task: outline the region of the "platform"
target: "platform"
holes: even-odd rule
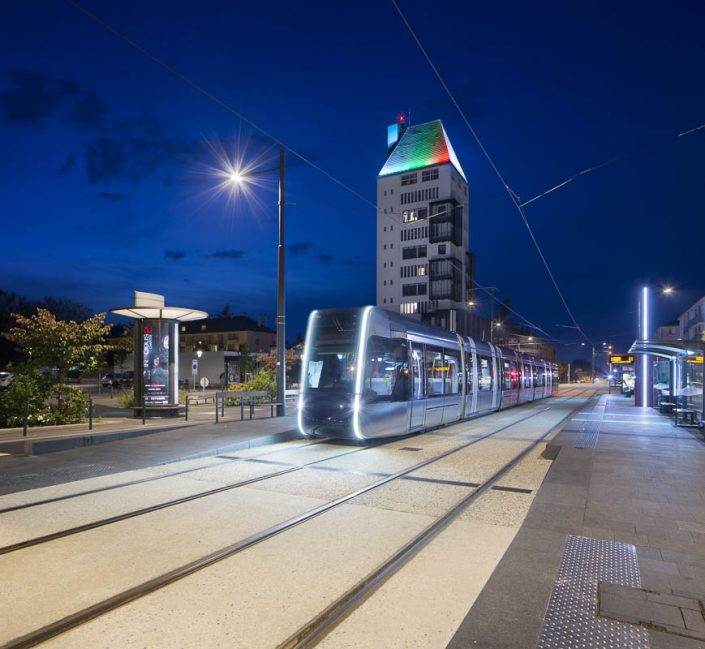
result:
[[[702,615],[705,598],[705,445],[701,431],[673,426],[672,419],[652,409],[639,409],[623,397],[603,395],[590,409],[580,412],[549,446],[549,453],[557,455],[518,533],[484,589],[447,647],[451,649],[556,649],[566,647],[602,647],[670,649],[705,649],[705,620]]]

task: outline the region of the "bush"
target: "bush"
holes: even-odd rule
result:
[[[246,384],[248,391],[263,391],[267,392],[268,397],[270,400],[274,398],[276,394],[276,385],[274,372],[265,370],[256,375],[251,381]]]
[[[247,384],[243,383],[232,383],[228,386],[227,391],[232,392],[242,392],[247,391]]]
[[[134,405],[134,390],[121,390],[117,395],[116,400],[119,406],[123,408],[132,408]]]
[[[59,424],[71,424],[84,422],[86,418],[86,411],[88,403],[88,397],[77,388],[64,385],[57,385],[54,391],[55,402],[51,404],[50,411],[52,423]]]
[[[23,425],[25,402],[29,403],[29,420],[30,425],[53,424],[52,414],[49,410],[48,399],[51,392],[51,383],[38,369],[28,366],[20,366],[13,369],[14,377],[9,387],[0,393],[0,427],[14,427]]]

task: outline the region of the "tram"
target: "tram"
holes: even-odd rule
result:
[[[558,368],[553,363],[428,325],[377,307],[368,306],[360,308],[317,310],[309,315],[302,368],[298,423],[299,432],[306,437],[329,436],[368,439],[397,436],[423,431],[555,395],[558,387]]]

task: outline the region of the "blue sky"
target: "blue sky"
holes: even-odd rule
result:
[[[676,297],[658,303],[656,319],[667,321],[705,292],[703,269],[705,130],[677,139],[675,134],[705,123],[705,47],[701,33],[705,9],[700,2],[596,2],[579,6],[555,2],[465,3],[399,2],[511,188],[525,200],[580,170],[627,153],[625,159],[584,176],[526,208],[526,214],[575,316],[590,338],[626,345],[635,337],[637,289],[643,283],[677,285]],[[274,322],[276,266],[276,178],[254,189],[250,201],[216,194],[216,149],[272,167],[278,149],[267,139],[63,2],[41,1],[6,5],[0,29],[0,142],[0,215],[2,225],[1,288],[37,298],[47,295],[76,299],[100,311],[130,302],[133,289],[164,293],[169,303],[215,311],[228,302],[235,313],[266,314]],[[478,282],[499,287],[513,307],[563,340],[575,340],[571,331],[555,324],[571,324],[511,202],[392,7],[387,2],[331,3],[135,2],[86,1],[84,5],[374,203],[376,174],[384,161],[386,128],[397,113],[410,111],[412,123],[441,118],[470,182],[471,248],[478,257]],[[306,314],[313,308],[374,303],[374,209],[289,154],[287,173],[287,284],[290,338],[304,329]]]

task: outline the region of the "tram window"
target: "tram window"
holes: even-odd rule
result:
[[[540,365],[536,367],[535,383],[535,387],[545,387],[545,368]]]
[[[368,340],[365,368],[364,395],[368,401],[405,401],[409,399],[410,382],[409,377],[408,350],[406,341],[373,336]]]
[[[473,390],[473,353],[466,353],[466,379],[465,377],[466,393],[467,395],[471,394]]]
[[[335,349],[330,345],[323,349],[314,349],[307,365],[306,380],[306,388],[311,389],[325,389],[352,392],[354,376],[355,353],[341,346]]]
[[[503,361],[503,369],[504,389],[507,390],[518,389],[518,371],[516,362]]]
[[[443,355],[441,348],[427,346],[425,349],[426,388],[427,397],[435,397],[443,395],[444,370]]]
[[[460,393],[460,360],[457,352],[445,350],[444,355],[444,365],[443,370],[445,375],[444,380],[445,385],[444,392],[447,395],[456,395]]]
[[[411,365],[413,381],[412,390],[412,399],[424,399],[424,372],[423,353],[422,348],[418,347],[412,349],[411,358]]]
[[[491,358],[483,356],[478,356],[478,391],[492,391],[492,371]]]
[[[533,387],[532,384],[532,372],[531,368],[527,363],[523,367],[523,388],[529,388]]]

